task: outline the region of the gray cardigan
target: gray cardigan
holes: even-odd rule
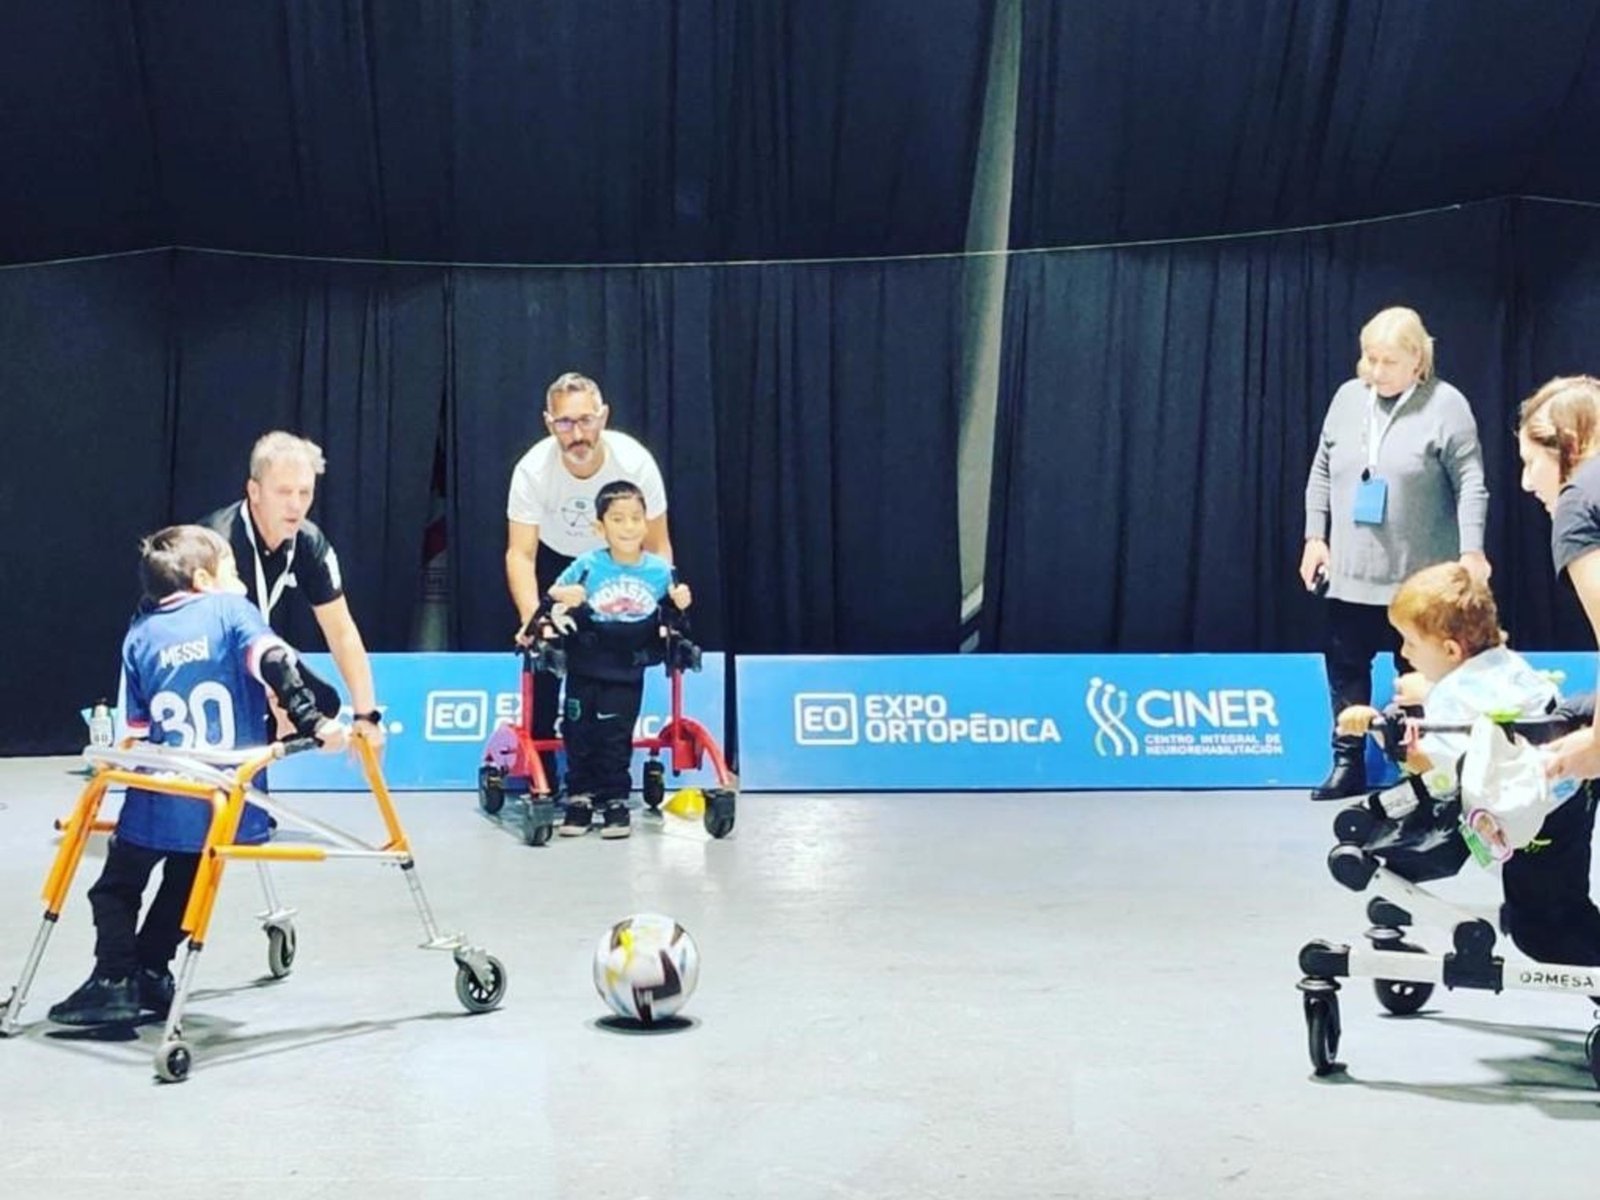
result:
[[[1353,519],[1354,497],[1366,463],[1371,396],[1368,386],[1355,378],[1340,386],[1330,405],[1307,482],[1305,537],[1328,539],[1331,553],[1329,597],[1355,603],[1386,605],[1405,577],[1424,567],[1483,549],[1488,497],[1476,424],[1468,402],[1456,388],[1436,378],[1421,383],[1401,407],[1381,442],[1374,473],[1388,482],[1387,506],[1382,526],[1357,525]]]

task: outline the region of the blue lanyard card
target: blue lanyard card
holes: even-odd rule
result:
[[[1370,476],[1361,480],[1357,487],[1354,499],[1353,519],[1356,524],[1375,526],[1383,524],[1386,509],[1387,485],[1385,480],[1377,476]]]

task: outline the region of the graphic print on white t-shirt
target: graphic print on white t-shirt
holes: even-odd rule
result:
[[[564,528],[570,532],[587,537],[591,536],[593,532],[591,527],[595,519],[593,514],[594,508],[591,497],[587,495],[569,495],[561,502],[560,519]]]
[[[607,483],[625,479],[638,485],[644,494],[646,514],[652,519],[667,512],[666,494],[659,469],[648,451],[634,438],[608,430],[602,435],[606,451],[605,461],[593,477],[576,480],[560,460],[559,447],[554,438],[545,438],[527,452],[513,470],[506,512],[509,521],[539,527],[539,540],[557,552],[573,558],[604,544],[594,527],[593,500]]]

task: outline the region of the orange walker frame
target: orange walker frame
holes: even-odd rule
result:
[[[270,862],[321,862],[333,858],[366,858],[400,866],[425,932],[424,949],[450,951],[456,963],[456,997],[469,1012],[486,1012],[501,1004],[508,979],[503,964],[460,934],[442,935],[418,880],[410,843],[401,825],[372,747],[362,738],[352,738],[385,827],[388,840],[375,846],[322,822],[294,812],[250,784],[271,762],[317,745],[308,738],[243,750],[180,749],[138,743],[86,750],[83,756],[95,769],[69,816],[55,823],[63,836],[42,890],[45,913],[15,989],[0,1008],[0,1038],[20,1032],[19,1016],[91,835],[113,832],[116,823],[98,818],[105,792],[113,785],[130,786],[212,805],[212,817],[181,926],[189,940],[176,980],[174,997],[154,1064],[157,1077],[170,1083],[187,1078],[193,1055],[183,1037],[182,1018],[199,956],[204,945],[225,865],[232,860],[256,860],[268,908],[259,918],[268,938],[268,967],[275,979],[290,973],[295,955],[294,911],[280,905],[267,866]],[[284,826],[310,831],[328,842],[243,845],[234,842],[247,800],[268,811]]]

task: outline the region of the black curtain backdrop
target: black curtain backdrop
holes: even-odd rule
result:
[[[562,370],[581,369],[602,382],[616,427],[640,437],[658,457],[668,484],[675,550],[696,595],[696,637],[713,650],[951,650],[959,601],[955,500],[960,260],[707,268],[457,269],[298,262],[214,253],[165,251],[96,262],[0,271],[0,336],[27,351],[0,362],[0,383],[19,464],[5,479],[5,512],[36,515],[38,532],[8,555],[5,596],[15,638],[4,675],[4,749],[15,754],[69,749],[82,742],[75,711],[116,686],[116,649],[137,597],[135,544],[140,536],[170,521],[195,519],[242,496],[251,443],[270,428],[290,428],[322,443],[329,461],[312,513],[338,548],[352,608],[372,650],[407,649],[419,590],[435,443],[443,420],[447,436],[453,643],[463,649],[507,648],[514,618],[504,583],[505,501],[512,465],[540,435],[544,388]],[[288,630],[298,645],[324,645],[309,617]]]
[[[1600,211],[1545,203],[1489,202],[1453,211],[1312,233],[1020,256],[1012,262],[984,617],[985,646],[1007,650],[1226,651],[1319,646],[1321,609],[1298,585],[1304,484],[1323,416],[1335,387],[1354,374],[1360,326],[1379,308],[1400,302],[1418,308],[1436,339],[1438,373],[1466,393],[1477,415],[1491,496],[1488,548],[1504,622],[1524,647],[1582,646],[1587,632],[1569,595],[1551,582],[1548,517],[1520,490],[1513,422],[1520,399],[1550,375],[1595,367],[1593,330],[1600,313]]]
[[[955,454],[966,325],[959,259],[882,259],[963,249],[982,118],[994,1],[624,0],[314,1],[60,0],[9,5],[0,16],[0,263],[151,250],[111,259],[0,270],[0,407],[14,452],[0,495],[18,531],[0,587],[13,646],[0,673],[0,753],[69,749],[81,740],[74,710],[111,687],[140,534],[238,497],[252,438],[280,424],[322,440],[331,460],[315,513],[339,545],[358,618],[374,649],[402,649],[413,620],[435,440],[446,434],[455,639],[461,647],[503,647],[512,617],[503,579],[504,496],[512,463],[537,438],[544,386],[568,368],[597,376],[622,428],[651,445],[668,476],[675,539],[708,645],[740,651],[943,650],[957,637]],[[1441,370],[1478,408],[1493,492],[1489,547],[1508,623],[1522,645],[1582,643],[1569,600],[1548,582],[1545,516],[1517,495],[1509,423],[1517,400],[1551,373],[1598,369],[1591,336],[1600,310],[1600,100],[1600,0],[1520,7],[1489,0],[1227,0],[1117,5],[1028,0],[1023,19],[1008,292],[984,631],[996,649],[1278,649],[1315,645],[1317,611],[1293,583],[1304,471],[1327,398],[1352,367],[1359,324],[1384,303],[1415,304],[1439,336]],[[1371,217],[1362,227],[1292,229]]]
[[[718,275],[716,428],[719,440],[720,531],[733,644],[745,652],[951,651],[957,643],[960,589],[955,477],[958,430],[960,259],[916,262],[736,269]]]
[[[1094,4],[1076,0],[1029,0],[1022,4],[1022,59],[1011,246],[1042,247],[1258,230],[1409,212],[1446,204],[1529,192],[1600,200],[1600,163],[1592,150],[1600,116],[1600,6],[1592,1],[1514,5],[1497,0],[1229,0]]]
[[[745,650],[951,649],[959,596],[954,482],[957,406],[959,259],[909,263],[572,271],[457,270],[451,273],[449,305],[451,536],[456,637],[464,648],[500,648],[516,621],[504,584],[505,497],[513,464],[544,432],[540,416],[548,383],[565,370],[580,370],[601,382],[615,428],[638,437],[655,453],[668,483],[671,532],[682,573],[696,591],[696,634],[712,647]]]
[[[5,469],[0,471],[0,510],[8,522],[8,551],[0,571],[0,605],[7,643],[0,655],[0,753],[62,752],[82,746],[86,739],[76,712],[99,696],[114,696],[119,646],[137,594],[137,539],[166,521],[170,474],[166,452],[174,422],[167,390],[168,324],[171,254],[163,252],[0,273],[0,404],[4,405]]]
[[[138,29],[132,5],[114,0],[19,0],[0,6],[0,206],[0,262],[34,262],[57,258],[165,246],[173,239],[166,223]]]
[[[145,87],[132,98],[149,107],[169,227],[181,245],[304,254],[468,262],[646,262],[960,250],[976,149],[992,0],[874,0],[869,4],[818,4],[808,0],[565,0],[561,2],[368,0],[224,0],[214,4],[151,2],[131,5]]]
[[[428,509],[434,451],[445,384],[442,271],[277,261],[210,254],[177,253],[175,259],[173,351],[167,383],[175,398],[169,508],[174,520],[194,520],[244,495],[250,447],[260,435],[275,428],[291,430],[322,444],[328,463],[311,515],[337,549],[351,611],[370,646],[395,650],[407,644],[420,594],[421,536]],[[309,615],[285,628],[297,645],[322,648],[321,632]]]

